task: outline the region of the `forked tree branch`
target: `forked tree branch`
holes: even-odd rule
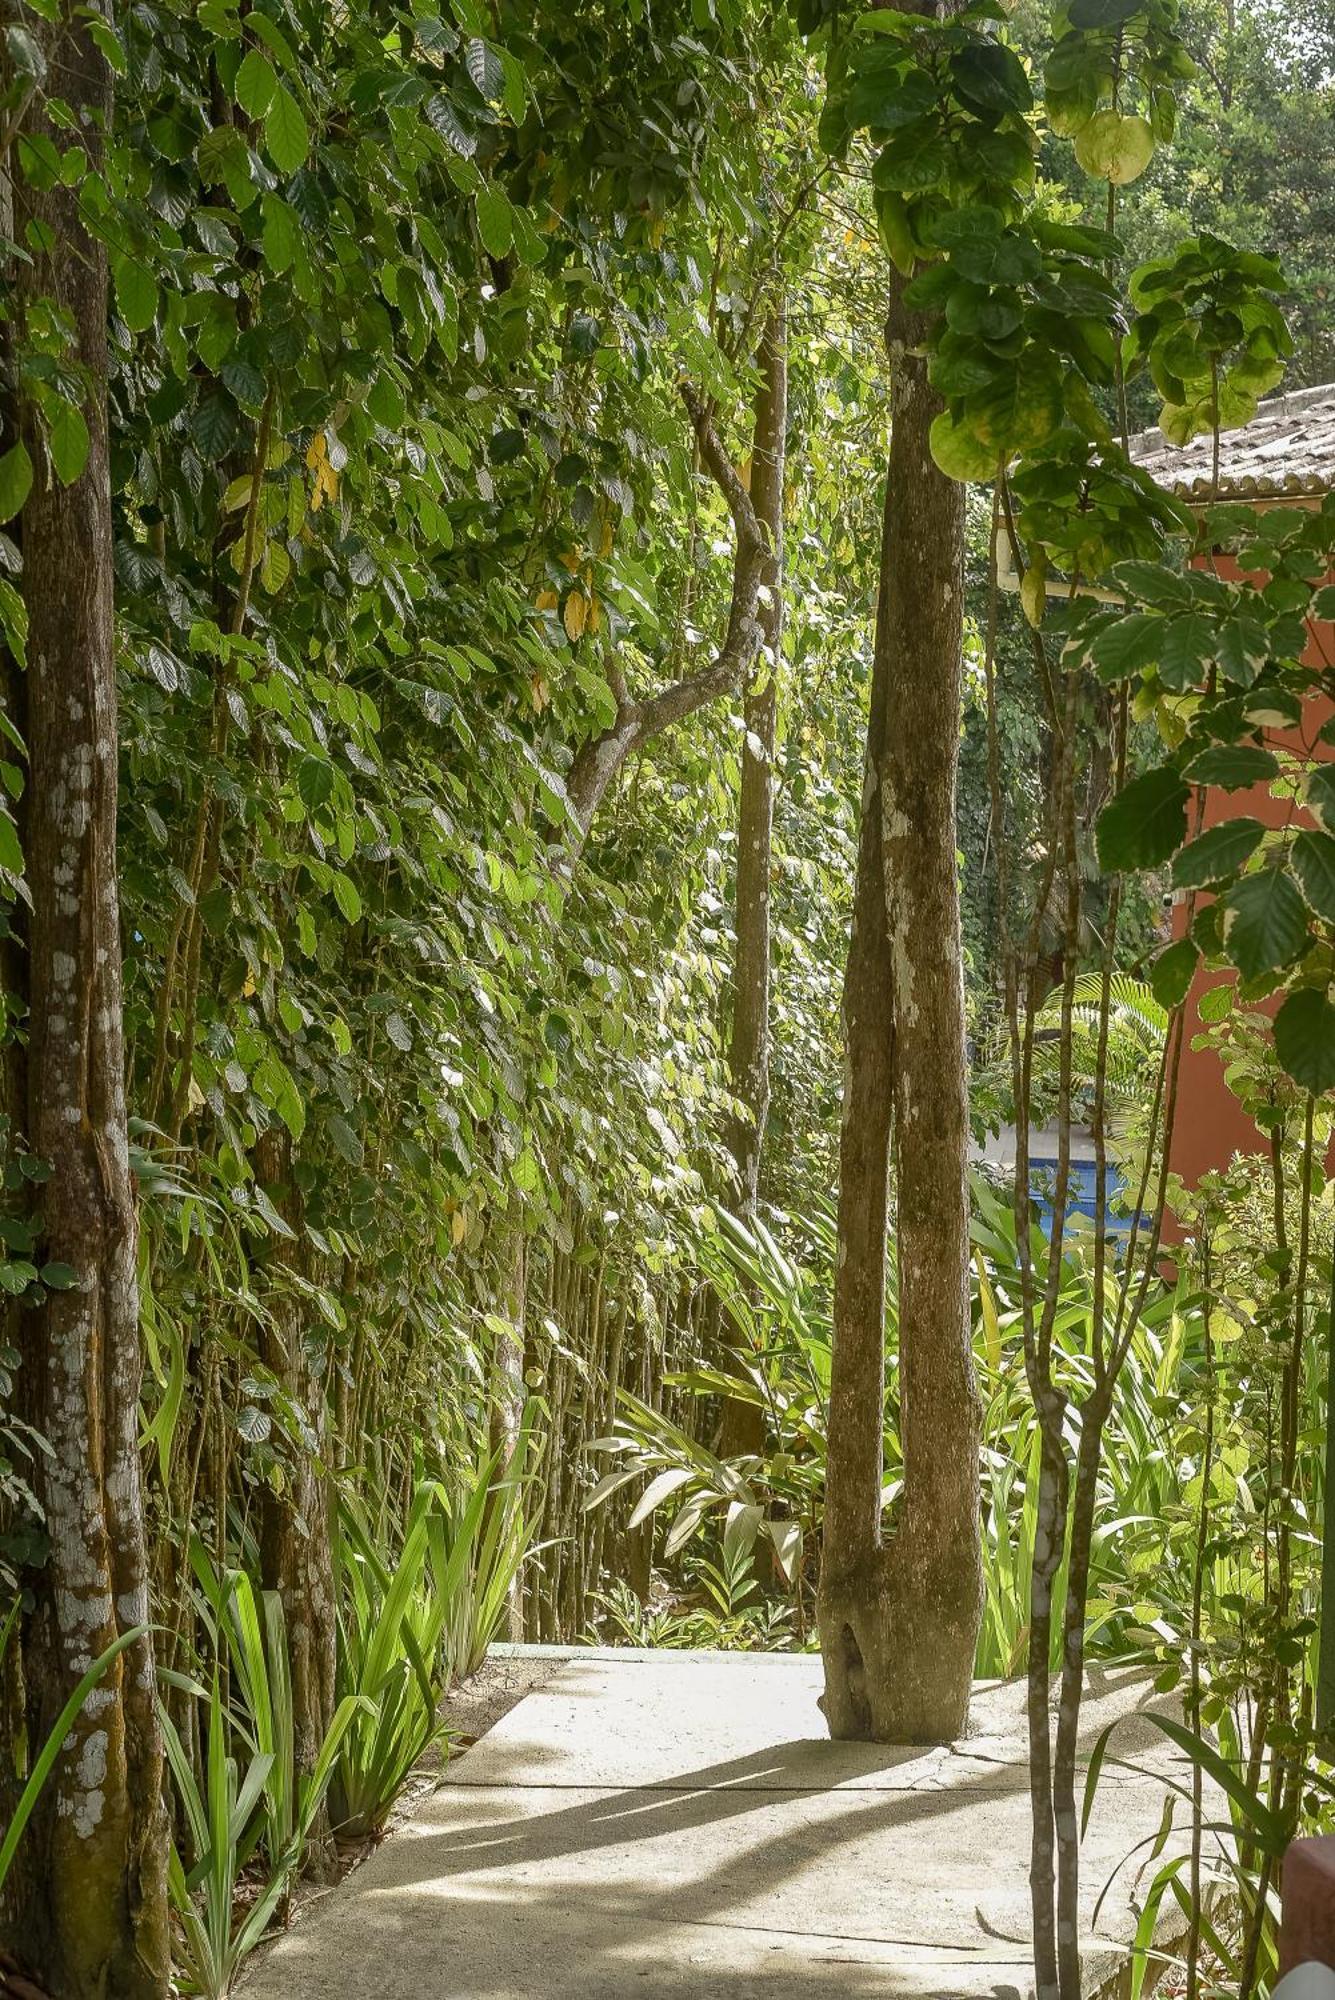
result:
[[[736,533],[728,627],[711,664],[672,683],[644,701],[628,700],[620,675],[608,675],[618,702],[614,723],[578,750],[565,785],[573,819],[571,847],[582,845],[600,803],[627,760],[661,732],[682,721],[743,681],[760,646],[759,598],[764,572],[767,543],[744,482],[718,437],[710,409],[690,383],[681,384],[681,394],[696,437],[700,457],[727,504]]]

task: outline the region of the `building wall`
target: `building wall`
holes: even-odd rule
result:
[[[1186,1034],[1179,1071],[1179,1099],[1170,1152],[1171,1169],[1193,1186],[1205,1171],[1226,1166],[1237,1152],[1261,1152],[1266,1144],[1254,1123],[1246,1117],[1225,1084],[1222,1064],[1211,1050],[1194,1050],[1189,1044],[1201,1030],[1196,1008],[1201,991],[1221,983],[1222,973],[1198,971],[1187,1001]],[[1230,793],[1212,789],[1206,792],[1202,830],[1232,817],[1250,816],[1273,828],[1313,824],[1305,808],[1271,796],[1265,784]],[[1266,741],[1273,747],[1288,747],[1310,757],[1335,758],[1335,748],[1317,743],[1318,733],[1335,711],[1335,704],[1322,699],[1309,701],[1299,730],[1266,731]],[[1335,624],[1312,621],[1304,662],[1316,666],[1335,664]],[[1186,898],[1180,898],[1173,912],[1173,936],[1181,936],[1186,926]],[[1214,558],[1216,573],[1233,580],[1241,574],[1230,558]]]

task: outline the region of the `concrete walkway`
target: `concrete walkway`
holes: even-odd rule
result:
[[[414,1819],[276,1944],[245,1986],[248,2000],[626,2000],[628,1996],[700,1996],[700,2000],[1025,1999],[1031,1992],[1027,1874],[1029,1831],[1022,1688],[980,1685],[968,1740],[926,1752],[829,1742],[816,1706],[821,1666],[814,1656],[583,1652],[569,1655],[473,1748],[459,1756]],[[1165,1795],[1156,1778],[1106,1770],[1081,1863],[1087,1912],[1119,1863],[1158,1829]],[[1144,1679],[1122,1673],[1092,1678],[1083,1733],[1086,1749],[1115,1713],[1134,1716],[1120,1733],[1120,1754],[1168,1772],[1165,1739],[1137,1713],[1148,1697]],[[1119,1875],[1087,1947],[1087,1995],[1112,1990],[1136,1922],[1131,1898],[1144,1848]]]

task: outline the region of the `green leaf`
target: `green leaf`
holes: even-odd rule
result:
[[[251,49],[242,60],[237,71],[234,87],[234,94],[238,103],[248,116],[257,121],[263,119],[270,108],[278,86],[275,72],[268,58],[261,50]]]
[[[305,1125],[305,1103],[291,1073],[271,1050],[263,1056],[252,1074],[252,1086],[261,1100],[280,1117],[294,1139],[300,1139]]]
[[[985,116],[990,113],[1025,113],[1032,107],[1032,92],[1024,66],[1014,51],[997,41],[972,39],[951,58],[950,69],[956,93],[966,105]]]
[[[281,172],[291,174],[301,167],[308,155],[309,135],[305,119],[294,97],[285,85],[277,84],[264,121],[265,144],[270,156]]]
[[[348,923],[355,923],[360,919],[362,912],[362,904],[360,896],[354,884],[346,875],[335,873],[332,878],[331,886],[333,895],[340,911]]]
[[[1191,588],[1180,572],[1160,564],[1139,560],[1128,560],[1115,565],[1112,573],[1117,585],[1131,595],[1157,608],[1166,609],[1186,608],[1191,602]]]
[[[271,270],[278,274],[285,272],[292,265],[301,241],[301,228],[296,212],[277,195],[265,194],[262,201],[263,226],[261,239],[264,258]]]
[[[1293,846],[1291,865],[1309,905],[1317,914],[1331,922],[1335,922],[1335,834],[1322,831],[1307,830],[1299,834]]]
[[[1179,852],[1173,861],[1172,878],[1175,886],[1185,888],[1199,887],[1219,882],[1235,875],[1246,863],[1262,839],[1265,830],[1262,823],[1252,818],[1237,818],[1225,821],[1209,829]]]
[[[463,123],[451,100],[441,92],[426,100],[424,108],[427,119],[439,136],[461,157],[468,158],[476,151],[477,139]]]
[[[237,408],[228,396],[218,393],[204,399],[191,418],[191,431],[203,455],[211,461],[221,460],[229,450],[237,434]]]
[[[1145,0],[1073,0],[1068,12],[1070,26],[1081,29],[1107,29],[1117,26],[1131,18],[1145,6]]]
[[[20,513],[33,484],[33,468],[29,453],[23,443],[16,443],[0,457],[0,521],[7,521]]]
[[[1185,766],[1184,775],[1190,782],[1231,791],[1249,787],[1279,774],[1278,761],[1271,752],[1250,745],[1217,745],[1200,752]]]
[[[1208,664],[1214,654],[1215,630],[1211,621],[1199,613],[1191,612],[1164,621],[1158,660],[1159,674],[1166,687],[1177,692],[1186,692],[1204,682]]]
[[[1156,866],[1167,860],[1184,841],[1189,790],[1173,766],[1162,766],[1130,781],[1102,812],[1097,823],[1096,841],[1100,866],[1108,873]]]
[[[1055,356],[1031,345],[1013,362],[1003,368],[991,385],[967,399],[966,410],[969,422],[980,439],[993,448],[994,457],[1007,459],[1041,445],[1060,426],[1064,413],[1063,375],[1060,363]]]
[[[70,485],[80,477],[86,465],[90,443],[88,429],[81,409],[66,397],[58,396],[52,399],[53,406],[48,413],[47,442],[54,468],[63,484]]]
[[[510,203],[502,191],[488,186],[479,191],[476,200],[478,228],[484,247],[493,258],[500,259],[508,255],[513,243],[513,223]]]
[[[1166,621],[1156,613],[1136,612],[1118,618],[1098,634],[1090,648],[1090,656],[1101,678],[1109,681],[1131,677],[1156,663]]]
[[[127,327],[133,332],[146,332],[154,323],[158,306],[158,286],[153,273],[141,259],[125,256],[117,256],[112,259],[112,270],[118,307]]]
[[[1306,804],[1327,829],[1335,832],[1335,763],[1327,763],[1320,766],[1309,775],[1305,791]]]
[[[354,1166],[362,1165],[364,1157],[364,1147],[356,1132],[342,1115],[335,1113],[328,1118],[328,1130],[335,1148],[348,1163]]]
[[[1308,919],[1304,902],[1292,878],[1280,868],[1271,866],[1243,878],[1228,893],[1223,902],[1223,936],[1226,953],[1246,979],[1257,979],[1290,963],[1300,954],[1307,940]]]
[[[297,771],[297,789],[304,803],[312,810],[316,810],[327,802],[334,789],[335,777],[334,768],[326,758],[308,754],[302,758]]]
[[[482,39],[474,37],[467,42],[464,56],[465,66],[472,82],[484,100],[490,103],[500,100],[504,86],[504,68],[498,56]]]
[[[24,858],[16,824],[7,812],[0,810],[0,867],[12,875],[21,875],[24,867]]]
[[[1274,1035],[1276,1052],[1283,1067],[1302,1087],[1319,1097],[1335,1091],[1335,1008],[1327,994],[1313,989],[1304,989],[1289,995],[1275,1016]]]
[[[1229,620],[1217,631],[1215,642],[1215,655],[1226,678],[1233,683],[1249,687],[1264,666],[1269,655],[1269,636],[1264,625],[1252,618],[1241,616]]]
[[[1150,982],[1155,996],[1163,1007],[1172,1009],[1186,998],[1201,955],[1191,938],[1185,936],[1160,952],[1151,969]]]
[[[947,411],[943,411],[931,422],[930,445],[933,459],[942,472],[952,479],[965,482],[986,479],[996,473],[997,455],[991,447],[981,442],[967,425],[959,422]]]

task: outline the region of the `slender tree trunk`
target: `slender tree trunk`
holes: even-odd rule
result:
[[[781,293],[761,335],[759,358],[761,372],[755,403],[750,494],[756,518],[767,545],[759,608],[761,643],[753,681],[744,696],[744,739],[739,800],[734,924],[733,1013],[728,1053],[731,1090],[741,1109],[729,1120],[726,1137],[735,1168],[735,1199],[744,1219],[755,1215],[770,1098],[771,875],[772,865],[773,775],[777,713],[777,688],[784,617],[783,523],[787,409],[786,305]],[[725,1403],[719,1449],[723,1457],[760,1453],[764,1448],[765,1412],[754,1402],[734,1397]]]
[[[770,1094],[770,881],[772,862],[773,781],[779,661],[784,617],[783,497],[787,408],[786,313],[780,298],[765,329],[760,348],[761,380],[756,397],[750,494],[756,517],[768,543],[760,609],[762,647],[754,684],[746,691],[736,866],[734,994],[729,1064],[732,1093],[746,1109],[733,1121],[729,1134],[743,1212],[751,1213],[756,1203]]]
[[[892,426],[857,891],[845,993],[846,1067],[825,1530],[818,1612],[825,1669],[825,1708],[832,1735],[888,1741],[947,1741],[965,1728],[982,1598],[978,1484],[979,1414],[972,1365],[968,1286],[967,1085],[955,824],[961,673],[964,490],[935,469],[927,435],[939,405],[927,383],[922,326],[904,309],[897,279],[887,330],[893,368]],[[888,1542],[880,1534],[888,1146],[892,1113],[897,1139],[900,1383],[905,1471],[901,1518]]]
[[[28,1741],[35,1751],[85,1668],[116,1636],[148,1619],[148,1577],[137,1444],[140,1373],[136,1271],[137,1219],[127,1140],[116,841],[118,741],[106,385],[106,252],[82,230],[76,195],[59,187],[39,195],[21,184],[16,193],[17,235],[34,244],[33,223],[54,247],[14,266],[13,289],[21,316],[30,301],[54,300],[73,326],[75,357],[85,373],[89,455],[81,477],[64,487],[50,469],[36,411],[22,408],[22,433],[36,472],[21,524],[29,629],[27,675],[29,774],[27,878],[31,894],[27,1146],[51,1171],[41,1190],[40,1263],[64,1264],[72,1275],[23,1316],[22,1382],[30,1413],[51,1446],[36,1464],[50,1553],[28,1579],[34,1602],[22,1636]],[[162,1766],[151,1639],[144,1638],[122,1655],[88,1700],[66,1740],[28,1836],[31,1845],[10,1936],[58,2000],[145,2000],[166,1993],[169,1965]],[[59,68],[60,94],[75,110],[81,142],[95,158],[112,108],[109,70],[82,22],[64,26]]]
[[[315,1340],[308,1338],[306,1305],[292,1278],[305,1276],[302,1204],[293,1172],[292,1145],[285,1128],[262,1133],[255,1147],[256,1171],[293,1236],[275,1237],[268,1261],[268,1321],[264,1354],[307,1431],[296,1453],[291,1480],[282,1493],[265,1488],[261,1514],[261,1564],[264,1587],[279,1592],[284,1612],[292,1686],[296,1764],[300,1774],[312,1771],[332,1719],[335,1693],[335,1604],[329,1518],[327,1334],[321,1327]],[[313,1848],[318,1869],[322,1862],[323,1828],[318,1828]]]
[[[517,1209],[510,1223],[498,1312],[512,1330],[508,1335],[494,1334],[489,1442],[491,1451],[498,1456],[493,1482],[503,1479],[511,1472],[521,1435],[526,1398],[525,1365],[528,1269],[527,1244],[521,1212]],[[507,1593],[506,1638],[517,1643],[524,1639],[522,1577],[517,1571]],[[491,1504],[503,1514],[508,1495],[498,1492]]]

